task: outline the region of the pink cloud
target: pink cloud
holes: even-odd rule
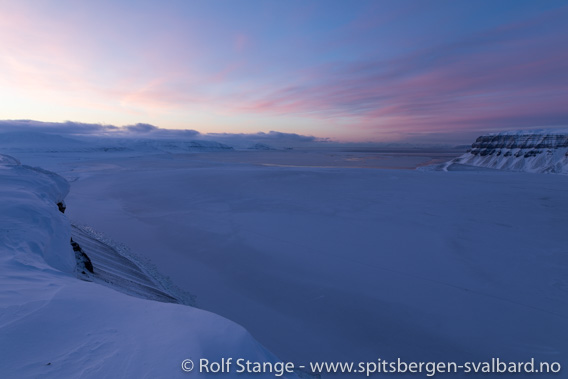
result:
[[[355,120],[353,126],[361,128],[377,125],[386,130],[446,130],[467,129],[473,126],[488,128],[568,124],[568,112],[565,100],[568,96],[568,51],[562,47],[568,45],[568,34],[559,14],[549,14],[537,21],[504,26],[457,43],[425,49],[388,61],[334,65],[326,65],[310,71],[309,80],[286,85],[234,103],[235,110],[246,112],[260,112],[283,115],[296,114],[323,119],[340,118]]]
[[[360,58],[339,62],[332,59],[302,60],[286,56],[284,64],[270,59],[258,60],[253,50],[261,45],[261,37],[242,27],[219,32],[225,44],[219,51],[209,45],[207,38],[198,41],[198,27],[170,15],[150,15],[138,23],[131,21],[137,17],[127,12],[113,18],[113,23],[124,22],[124,28],[103,28],[83,10],[70,19],[61,20],[43,15],[41,10],[21,5],[12,5],[0,12],[1,86],[49,101],[59,95],[68,105],[127,112],[166,112],[202,108],[229,116],[258,115],[280,119],[291,116],[303,117],[319,123],[344,124],[355,129],[370,130],[374,128],[382,133],[395,133],[403,131],[448,131],[460,129],[568,123],[568,113],[564,99],[568,98],[568,35],[564,20],[568,14],[567,7],[521,22],[504,25],[451,42],[416,49],[388,59]],[[327,39],[329,49],[353,42],[362,31],[395,21],[402,14],[416,13],[415,6],[403,6],[395,12],[372,18],[371,11],[340,27],[343,39]],[[164,29],[148,32],[154,20],[159,20]],[[310,19],[298,16],[297,25],[309,23]],[[291,45],[295,46],[300,35],[294,35]],[[102,8],[98,17],[107,13]]]

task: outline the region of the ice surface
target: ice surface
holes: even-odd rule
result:
[[[568,317],[568,250],[564,225],[568,215],[567,177],[494,171],[419,172],[404,170],[375,170],[351,168],[271,167],[226,162],[226,154],[217,162],[178,155],[167,158],[145,157],[76,163],[70,163],[62,172],[76,177],[68,200],[70,217],[96,227],[150,259],[179,286],[197,295],[198,305],[239,322],[281,359],[299,362],[314,360],[371,360],[401,357],[410,360],[480,360],[495,357],[513,360],[537,359],[549,361],[566,360],[568,332],[564,326]]]

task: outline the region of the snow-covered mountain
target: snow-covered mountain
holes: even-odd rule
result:
[[[460,164],[506,170],[534,172],[542,173],[547,172],[568,174],[568,131],[555,131],[537,130],[533,131],[506,132],[479,136],[466,153],[450,162]]]
[[[39,151],[43,152],[64,151],[83,151],[93,148],[89,143],[72,138],[66,137],[60,135],[47,133],[26,131],[28,132],[10,132],[0,133],[0,148],[4,151],[16,152],[25,151]]]
[[[136,140],[132,141],[126,140],[122,140],[122,144],[126,147],[129,147],[135,150],[146,151],[156,151],[174,153],[209,151],[220,151],[233,150],[233,147],[215,141],[201,140],[174,140],[152,139],[148,139],[144,140]]]
[[[17,154],[23,153],[62,152],[89,152],[94,153],[101,152],[110,153],[114,152],[145,153],[178,153],[233,150],[233,147],[216,141],[183,139],[145,138],[144,139],[132,138],[82,136],[69,137],[56,134],[28,131],[26,132],[10,132],[0,133],[0,147],[2,151]]]
[[[254,144],[249,147],[248,146],[248,150],[276,150],[276,149],[266,144],[262,143],[257,143],[255,144]]]
[[[276,362],[277,358],[259,344],[244,328],[215,314],[184,305],[154,301],[126,295],[104,286],[77,278],[75,254],[70,243],[71,225],[56,203],[62,202],[70,187],[62,177],[47,171],[22,165],[15,159],[0,155],[0,374],[6,378],[38,378],[187,377],[180,366],[184,359],[191,359],[197,364],[202,357],[215,362],[227,357],[242,358],[257,362]],[[205,377],[196,367],[191,377]]]

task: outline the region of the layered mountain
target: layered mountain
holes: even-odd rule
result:
[[[534,131],[505,132],[501,133],[484,135],[477,138],[467,153],[453,160],[449,164],[459,164],[505,170],[534,172],[543,173],[547,172],[568,174],[568,131],[547,131],[540,130]]]

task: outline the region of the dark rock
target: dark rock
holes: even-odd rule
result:
[[[66,205],[62,202],[58,202],[60,203],[57,203],[58,208],[61,213],[65,213],[66,207]]]
[[[90,259],[80,246],[79,244],[75,242],[71,238],[71,244],[72,248],[75,253],[75,257],[77,262],[77,266],[81,269],[82,268],[84,268],[91,273],[94,273],[94,269],[92,263]],[[84,271],[81,272],[84,274]]]
[[[568,147],[568,134],[528,134],[509,134],[487,135],[478,137],[472,145],[472,149],[533,149],[556,148],[563,148]]]
[[[543,151],[535,150],[531,150],[527,152],[524,155],[525,158],[532,157],[534,157],[542,152]]]

